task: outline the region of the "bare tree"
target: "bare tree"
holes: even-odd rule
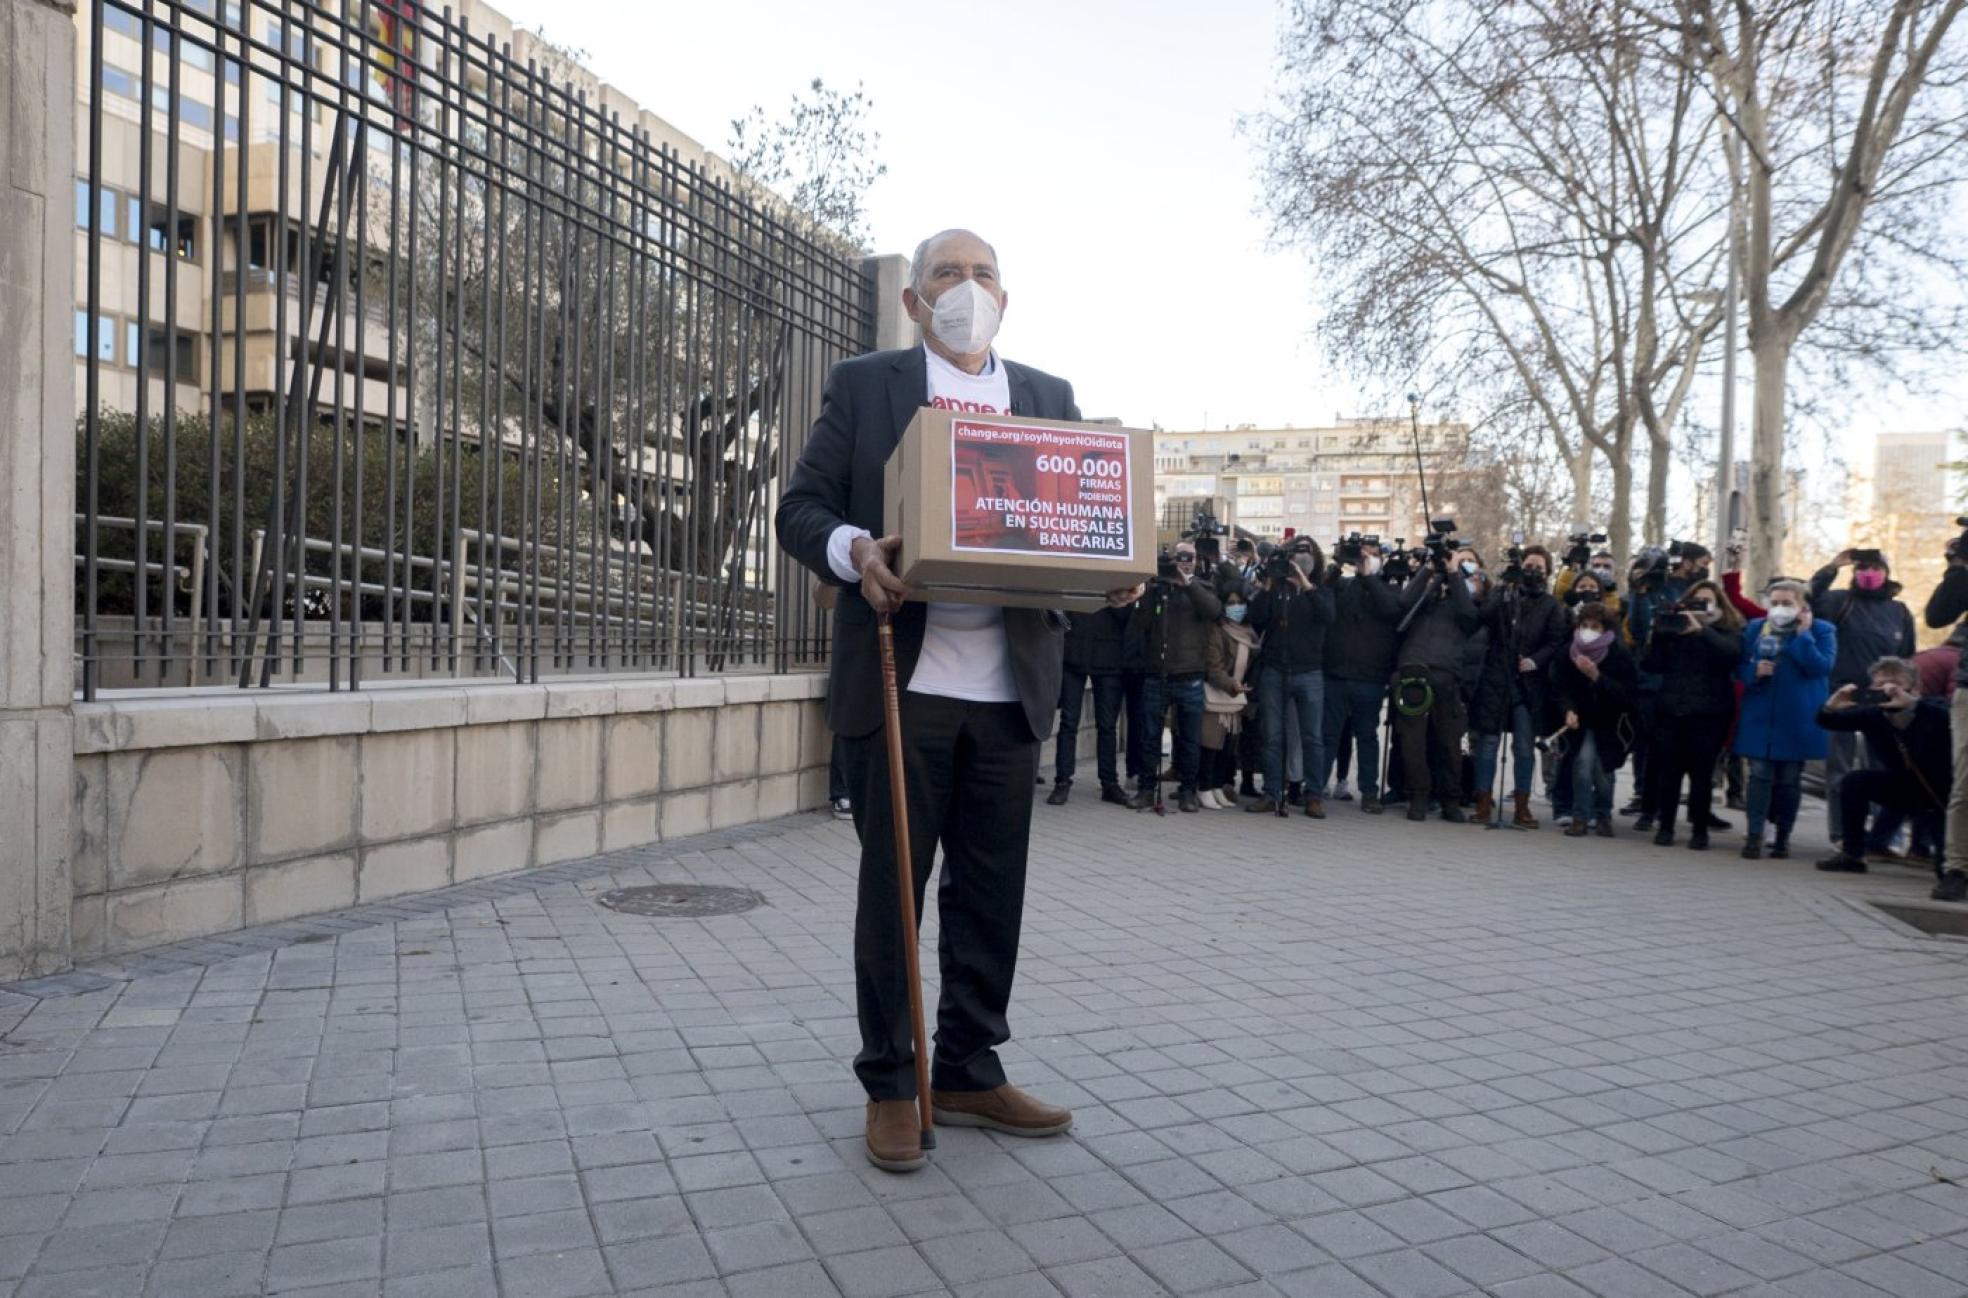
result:
[[[1740,145],[1728,155],[1738,190],[1743,283],[1755,376],[1749,505],[1751,574],[1766,575],[1783,564],[1786,404],[1791,359],[1806,330],[1823,315],[1829,321],[1823,346],[1873,361],[1900,351],[1929,351],[1959,338],[1960,315],[1937,307],[1934,282],[1960,283],[1968,266],[1945,219],[1968,174],[1968,97],[1963,96],[1968,60],[1958,22],[1965,0],[1674,0],[1668,4],[1618,0],[1623,9],[1656,33],[1661,52],[1680,68],[1698,71]]]
[[[1335,360],[1356,369],[1423,382],[1435,399],[1494,408],[1518,401],[1570,475],[1574,517],[1590,515],[1595,457],[1612,476],[1610,535],[1618,553],[1632,548],[1634,465],[1647,460],[1649,525],[1664,521],[1671,434],[1721,312],[1710,289],[1724,265],[1711,143],[1715,115],[1700,93],[1700,73],[1649,57],[1647,27],[1590,0],[1537,0],[1519,5],[1419,6],[1399,0],[1299,0],[1282,42],[1285,87],[1279,108],[1259,119],[1274,235],[1310,251],[1323,283],[1324,339]]]
[[[808,99],[794,96],[786,117],[770,121],[762,107],[755,106],[746,117],[733,120],[730,144],[732,166],[742,175],[781,194],[797,210],[859,248],[870,243],[865,204],[867,191],[887,170],[877,157],[881,135],[867,124],[874,104],[859,83],[851,94],[831,89],[817,76],[810,83]]]

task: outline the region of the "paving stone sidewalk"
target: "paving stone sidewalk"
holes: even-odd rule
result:
[[[331,1298],[576,1298],[582,1294],[1141,1297],[1156,1294],[1554,1297],[1968,1295],[1968,946],[1921,938],[1864,907],[1862,898],[1923,896],[1920,877],[1829,878],[1800,860],[1748,864],[1733,855],[1365,817],[1340,804],[1326,823],[1215,813],[1154,819],[1081,799],[1039,809],[1010,1063],[1016,1080],[1079,1111],[1072,1137],[1039,1143],[947,1130],[928,1171],[890,1178],[862,1161],[849,959],[855,847],[849,827],[813,815],[112,963],[0,994],[0,1298],[289,1294]],[[767,906],[714,919],[641,919],[597,907],[599,891],[652,880],[734,884],[762,891]]]

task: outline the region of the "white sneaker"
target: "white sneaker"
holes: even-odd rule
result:
[[[852,809],[850,800],[846,798],[841,798],[833,800],[832,807],[832,814],[835,819],[844,821],[852,819]]]
[[[1206,789],[1199,791],[1197,796],[1199,802],[1205,809],[1221,810],[1223,806],[1214,790]]]

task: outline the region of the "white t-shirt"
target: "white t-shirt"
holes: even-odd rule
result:
[[[996,606],[933,602],[928,605],[924,641],[918,663],[908,686],[909,691],[977,702],[1019,702],[1019,696],[1012,672],[1002,609]],[[982,373],[971,376],[925,347],[927,378],[926,404],[939,408],[990,414],[1010,414],[1008,375],[994,352]],[[853,539],[869,533],[844,524],[829,539],[829,564],[843,581],[859,580],[849,557]]]

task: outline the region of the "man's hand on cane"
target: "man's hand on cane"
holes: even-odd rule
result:
[[[864,597],[877,614],[891,614],[899,610],[909,593],[909,589],[893,572],[890,565],[899,557],[902,542],[899,534],[882,538],[858,537],[853,541],[850,551],[850,561],[861,576],[861,590]]]

